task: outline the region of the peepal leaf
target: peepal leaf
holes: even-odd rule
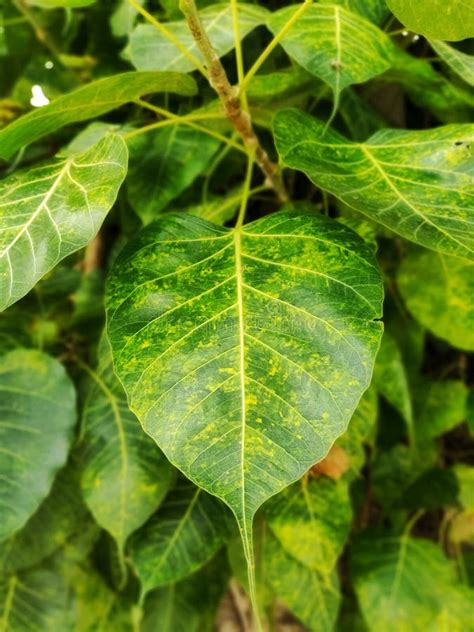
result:
[[[366,81],[390,68],[393,44],[384,32],[362,17],[338,5],[324,5],[316,4],[308,9],[291,28],[282,41],[282,45],[288,55],[307,70],[325,82],[332,88],[337,102],[340,92],[347,86]],[[284,27],[296,9],[292,5],[274,13],[268,18],[268,26],[275,35]]]
[[[351,527],[352,513],[348,482],[344,480],[335,481],[323,477],[303,479],[290,486],[265,504],[265,514],[270,528],[288,554],[313,571],[328,574],[333,570],[343,549]]]
[[[114,536],[121,551],[128,536],[145,522],[163,500],[174,478],[173,469],[151,439],[144,433],[138,420],[128,407],[124,391],[113,371],[111,354],[107,340],[103,339],[100,346],[98,371],[90,370],[91,377],[83,412],[82,462],[83,468],[81,481],[82,491],[86,502],[98,523]]]
[[[237,518],[248,557],[251,561],[251,530],[254,513],[264,501],[298,478],[327,453],[335,438],[344,431],[359,399],[369,383],[381,333],[380,316],[383,288],[371,248],[350,230],[336,222],[310,212],[280,212],[237,229],[222,228],[191,215],[170,214],[146,228],[122,251],[111,274],[108,286],[108,329],[114,356],[114,366],[128,394],[130,406],[173,464],[195,483],[225,501]]]
[[[474,140],[474,125],[449,125],[425,131],[382,130],[373,135],[366,143],[351,142],[331,129],[326,130],[323,122],[293,109],[277,113],[274,123],[274,133],[279,154],[285,165],[304,172],[314,184],[333,194],[349,206],[361,212],[406,238],[443,253],[474,258],[474,234],[471,228],[474,221],[474,179],[471,173],[473,161],[471,144]]]
[[[49,568],[38,567],[16,574],[0,576],[0,631],[5,632],[30,632],[34,630],[70,630],[72,625],[71,598],[69,587],[60,572],[49,565]]]
[[[144,223],[149,223],[174,199],[190,186],[197,177],[206,169],[220,145],[220,141],[201,131],[181,125],[173,125],[129,140],[130,166],[126,186],[129,201]]]
[[[404,535],[400,538],[374,532],[368,532],[353,545],[352,565],[355,588],[364,618],[370,632],[390,632],[394,630],[447,630],[459,632],[469,629],[472,623],[472,591],[457,581],[454,564],[444,557],[440,549],[433,542]]]
[[[130,38],[130,45],[127,51],[134,66],[139,70],[157,70],[174,71],[184,73],[195,70],[193,63],[168,39],[152,25],[143,24],[136,27]],[[201,20],[217,54],[223,56],[234,48],[235,42],[232,9],[229,3],[219,3],[205,8],[200,11]],[[264,23],[268,13],[263,7],[239,2],[239,34],[242,39],[253,30]],[[186,20],[181,20],[167,23],[166,27],[181,43],[185,48],[202,62],[202,56],[190,31]]]
[[[22,297],[48,272],[62,259],[85,246],[97,233],[106,215],[114,203],[126,174],[128,158],[126,143],[118,135],[109,135],[91,148],[79,154],[63,159],[58,159],[34,168],[16,173],[0,182],[0,310],[4,309]]]
[[[4,355],[0,364],[0,481],[0,541],[5,539],[21,528],[49,493],[55,474],[66,461],[73,427],[76,420],[74,388],[64,369],[57,361],[38,351],[17,350]]]
[[[360,14],[376,24],[379,24],[391,13],[387,7],[385,0],[320,0],[321,4],[338,4],[353,12]]]
[[[429,38],[451,41],[462,40],[474,36],[474,4],[469,0],[416,0],[387,0],[388,6],[401,23],[407,28],[417,33],[424,35]]]
[[[153,72],[127,72],[98,80],[55,99],[49,105],[36,109],[15,121],[0,131],[0,158],[9,159],[21,148],[46,135],[51,133],[64,126],[76,122],[88,120],[110,111],[126,103],[131,102],[143,95],[158,92],[169,92],[191,97],[196,91],[196,85],[193,79],[177,73]]]
[[[404,260],[399,268],[397,280],[399,289],[407,307],[416,319],[436,336],[447,341],[455,347],[469,351],[474,351],[474,307],[472,299],[474,295],[474,262],[455,257],[449,257],[421,249],[410,253]]]
[[[132,537],[130,545],[130,554],[132,562],[141,581],[143,594],[157,587],[173,584],[190,575],[210,560],[226,541],[231,531],[227,514],[228,510],[220,501],[183,479],[173,490],[155,515]]]
[[[474,86],[474,56],[462,52],[451,46],[445,42],[438,40],[430,41],[430,45],[446,64],[459,76],[471,86]]]

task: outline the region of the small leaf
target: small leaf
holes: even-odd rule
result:
[[[52,103],[29,113],[21,117],[0,131],[0,158],[10,159],[16,151],[38,139],[69,124],[90,119],[110,111],[126,103],[131,102],[143,95],[158,92],[171,92],[190,97],[196,93],[196,85],[193,79],[176,73],[164,73],[130,72],[103,78],[55,99]]]
[[[228,579],[228,566],[224,558],[218,556],[204,568],[181,582],[160,588],[148,595],[144,607],[144,615],[140,628],[141,632],[214,632],[216,615],[224,587]]]
[[[474,86],[474,56],[462,52],[451,46],[445,42],[438,40],[430,40],[430,45],[446,64],[458,75],[471,86]]]
[[[205,170],[220,145],[220,141],[200,131],[181,125],[174,125],[129,140],[130,160],[130,167],[127,179],[127,192],[130,203],[143,221],[149,223],[174,199],[190,186],[197,177]]]
[[[251,555],[251,527],[254,513],[265,500],[298,478],[327,453],[335,438],[345,430],[360,397],[369,384],[381,333],[380,314],[383,286],[371,249],[356,234],[339,223],[308,211],[300,213],[280,212],[237,229],[222,228],[190,215],[167,215],[144,230],[121,253],[110,276],[108,286],[108,329],[113,351],[115,368],[128,394],[130,406],[173,464],[194,482],[226,502],[238,520],[249,559]]]
[[[374,372],[373,383],[378,392],[399,412],[405,421],[408,429],[409,434],[413,439],[413,414],[411,396],[408,380],[402,358],[401,353],[395,340],[388,332],[385,332],[383,337],[381,346],[375,363]]]
[[[98,372],[92,371],[83,411],[82,462],[82,491],[86,502],[98,523],[113,535],[121,551],[128,536],[143,524],[156,509],[164,498],[174,478],[173,469],[151,439],[144,433],[138,420],[128,407],[125,394],[113,371],[111,354],[107,340],[103,339],[100,346]]]
[[[59,472],[47,497],[21,530],[15,533],[9,539],[0,542],[0,570],[4,573],[9,573],[36,565],[59,549],[63,550],[67,549],[71,541],[77,538],[91,539],[94,531],[98,530],[82,500],[80,492],[77,467],[70,463]]]
[[[106,215],[114,203],[126,173],[128,157],[126,144],[119,136],[109,135],[86,152],[64,159],[59,159],[35,168],[19,172],[0,182],[0,311],[20,299],[49,271],[62,259],[85,246],[97,233]]]
[[[391,632],[395,630],[439,630],[444,629],[459,632],[470,629],[473,593],[457,581],[454,565],[444,557],[441,551],[433,542],[423,539],[416,539],[406,535],[399,538],[368,532],[354,544],[352,556],[352,567],[356,592],[369,632]]]
[[[310,478],[299,481],[268,501],[264,507],[265,516],[272,531],[288,554],[310,569],[323,574],[331,574],[343,549],[350,530],[352,513],[348,482],[343,480],[337,482],[324,478]]]
[[[335,571],[326,576],[315,570],[311,570],[286,553],[278,540],[272,533],[268,533],[265,542],[264,560],[266,578],[277,598],[283,601],[288,608],[292,611],[309,630],[316,632],[329,632],[334,630],[340,603],[339,581]]]
[[[337,100],[341,91],[349,85],[364,82],[384,72],[390,67],[393,44],[384,32],[365,19],[338,5],[331,6],[316,4],[308,9],[291,28],[282,41],[282,45],[288,55],[307,70],[331,86]],[[292,6],[281,9],[268,18],[268,26],[275,35],[283,28],[296,9]]]
[[[429,38],[452,41],[462,40],[474,36],[474,7],[471,2],[463,0],[423,0],[387,0],[387,4],[399,21],[408,29],[424,35]]]
[[[28,4],[42,8],[46,9],[50,9],[61,8],[69,9],[88,6],[94,4],[97,0],[28,0]]]
[[[76,418],[74,388],[64,369],[57,361],[42,353],[35,351],[17,350],[3,356],[0,365],[0,394],[2,410],[2,418],[0,424],[0,478],[2,482],[0,489],[0,542],[20,529],[37,509],[50,490],[56,473],[66,460]]]
[[[157,587],[175,583],[192,574],[212,558],[229,537],[230,527],[226,507],[216,499],[183,479],[172,491],[160,509],[133,537],[130,544],[131,559],[142,584],[142,595]]]
[[[42,631],[69,630],[72,626],[72,617],[70,597],[70,591],[60,572],[54,569],[41,567],[28,570],[17,574],[7,575],[0,575],[0,623],[2,632],[30,632],[34,630]]]
[[[474,293],[474,263],[461,258],[451,257],[423,250],[417,250],[409,253],[400,266],[397,279],[400,292],[409,310],[417,320],[436,336],[447,341],[454,346],[469,351],[474,350],[474,330],[473,326],[474,310],[472,300]],[[469,238],[469,230],[466,225],[466,238]]]
[[[334,4],[341,5],[353,12],[359,14],[377,24],[381,24],[390,13],[389,9],[387,7],[386,0],[321,0],[321,4]]]
[[[443,253],[474,258],[474,236],[470,229],[474,216],[474,179],[469,170],[472,159],[473,125],[452,125],[424,131],[380,130],[365,143],[353,143],[331,129],[325,131],[324,123],[293,109],[277,113],[274,123],[275,140],[281,159],[287,166],[304,172],[314,184],[333,194],[349,206],[361,212],[406,238]]]
[[[130,45],[127,51],[134,66],[139,70],[166,70],[186,73],[195,70],[195,66],[174,44],[152,25],[138,25],[130,37]],[[233,49],[235,45],[232,10],[230,3],[219,3],[205,8],[200,11],[200,16],[204,27],[219,57],[224,55]],[[268,12],[262,7],[239,2],[239,31],[242,39],[253,30],[264,23]],[[166,27],[181,43],[185,48],[202,62],[202,56],[185,20],[167,23]]]
[[[433,439],[447,432],[464,421],[466,414],[466,409],[468,390],[462,381],[453,379],[437,382],[418,378],[415,391],[416,423],[415,427],[417,439],[422,442]]]

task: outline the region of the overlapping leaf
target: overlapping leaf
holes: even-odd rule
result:
[[[89,149],[75,156],[54,161],[13,175],[0,182],[0,311],[24,296],[35,284],[43,276],[65,257],[85,246],[96,234],[114,202],[126,173],[128,157],[125,142],[118,136],[111,134]]]
[[[0,540],[4,540],[20,529],[39,506],[50,490],[55,474],[66,461],[73,428],[76,418],[74,388],[63,368],[57,361],[42,353],[35,351],[17,350],[3,356],[0,367]]]
[[[51,555],[58,549],[64,551],[68,549],[69,545],[79,539],[92,542],[98,529],[88,511],[81,497],[77,467],[69,463],[57,474],[50,492],[39,508],[31,517],[22,529],[0,543],[0,573],[10,573],[34,566]]]
[[[344,431],[362,392],[367,388],[380,338],[380,307],[383,288],[371,249],[354,233],[338,223],[315,214],[282,212],[246,225],[243,230],[224,229],[192,216],[170,215],[148,227],[121,254],[110,277],[108,287],[108,320],[115,367],[128,393],[130,406],[171,461],[198,485],[223,499],[236,514],[249,556],[253,514],[265,500],[302,475],[310,466],[324,457],[335,438]]]
[[[195,70],[195,66],[174,44],[152,25],[140,25],[132,32],[128,52],[134,66],[139,70],[166,70],[184,72]],[[219,3],[203,9],[200,14],[203,25],[210,38],[217,55],[222,56],[234,48],[235,42],[232,9],[229,3]],[[245,3],[239,1],[239,30],[241,39],[257,27],[265,22],[267,11],[262,7]],[[174,35],[185,48],[202,62],[201,54],[185,20],[166,23],[167,29]]]
[[[398,275],[398,285],[403,298],[408,308],[415,318],[435,335],[447,341],[454,346],[466,350],[474,350],[474,308],[472,298],[474,294],[474,262],[463,259],[447,256],[420,249],[409,254],[401,264]],[[467,239],[471,239],[473,230],[466,232]],[[466,231],[470,230],[467,224]]]
[[[131,539],[131,558],[141,582],[143,594],[155,588],[175,583],[183,579],[197,570],[213,557],[229,537],[230,529],[228,510],[222,503],[184,479],[171,493],[157,513]]]
[[[131,140],[129,144],[130,152],[130,168],[127,180],[127,191],[130,202],[144,222],[148,223],[157,217],[158,213],[189,186],[206,168],[220,145],[219,141],[205,133],[183,125],[174,125]]]
[[[96,117],[122,105],[135,100],[142,95],[157,92],[169,92],[191,97],[196,91],[196,85],[192,78],[176,73],[156,72],[128,72],[101,79],[57,98],[48,105],[35,110],[15,121],[0,131],[0,158],[9,159],[22,147],[66,125]]]
[[[429,43],[435,51],[450,68],[471,86],[474,86],[474,56],[462,52],[451,46],[445,42],[438,40],[434,40]]]
[[[471,2],[464,0],[450,0],[446,2],[442,0],[418,0],[414,2],[410,0],[387,0],[388,6],[403,25],[416,33],[420,33],[430,38],[452,41],[460,40],[474,36],[474,6]]]
[[[381,130],[364,143],[353,143],[334,131],[328,130],[324,133],[325,125],[316,119],[295,110],[287,110],[276,115],[274,126],[275,138],[281,159],[288,166],[305,172],[314,184],[332,193],[351,207],[365,214],[406,238],[443,253],[474,258],[474,234],[471,228],[474,221],[474,179],[472,175],[472,142],[474,138],[474,125],[452,125],[424,131]]]
[[[368,629],[372,632],[388,632],[394,630],[439,630],[444,628],[456,632],[468,630],[472,622],[472,592],[456,580],[455,569],[451,562],[446,559],[438,547],[428,540],[416,539],[406,535],[399,538],[368,532],[354,546],[352,563],[355,586],[358,598]]]
[[[316,4],[308,9],[289,30],[282,41],[282,46],[291,57],[307,70],[324,81],[332,88],[337,100],[340,93],[344,88],[352,84],[361,83],[387,70],[391,64],[393,45],[384,32],[362,17],[338,5],[326,5]],[[295,9],[292,5],[274,13],[268,18],[268,25],[274,34],[280,31],[288,21]]]
[[[113,372],[111,354],[107,341],[103,340],[101,344],[98,372],[93,371],[84,405],[82,423],[83,470],[81,484],[84,497],[97,522],[114,536],[121,551],[128,536],[143,524],[156,509],[165,496],[174,478],[173,469],[151,439],[144,433],[138,420],[128,407],[125,394]]]

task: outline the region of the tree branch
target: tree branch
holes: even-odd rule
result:
[[[204,28],[194,0],[180,0],[180,7],[186,18],[191,32],[196,43],[204,58],[210,84],[219,97],[224,108],[226,115],[241,137],[244,144],[248,151],[254,155],[256,163],[265,175],[268,182],[276,192],[280,200],[285,202],[288,198],[282,178],[277,165],[271,161],[267,153],[262,147],[254,130],[249,113],[244,110],[242,106],[238,87],[231,85],[219,57],[216,53]]]

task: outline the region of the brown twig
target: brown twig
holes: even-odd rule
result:
[[[204,58],[210,84],[219,97],[228,118],[241,137],[246,149],[255,156],[255,161],[266,177],[267,181],[275,191],[281,201],[286,201],[288,197],[278,166],[271,161],[267,153],[262,147],[254,130],[249,113],[243,109],[239,93],[239,87],[231,85],[224,68],[210,41],[201,20],[194,0],[180,0],[180,7],[186,18],[191,32],[196,43]]]

